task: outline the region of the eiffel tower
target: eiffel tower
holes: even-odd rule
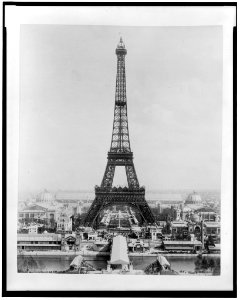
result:
[[[142,224],[151,224],[155,223],[154,217],[145,199],[145,188],[139,186],[138,180],[133,161],[133,152],[131,151],[128,126],[127,107],[126,90],[125,57],[127,51],[121,37],[116,49],[117,61],[117,70],[116,83],[114,116],[112,136],[110,150],[108,153],[108,160],[104,175],[100,186],[95,186],[95,198],[85,218],[85,226],[89,226],[97,228],[101,211],[109,206],[116,205],[125,205],[130,206],[136,209],[141,217]],[[125,166],[128,185],[128,187],[121,188],[112,186],[116,166]]]

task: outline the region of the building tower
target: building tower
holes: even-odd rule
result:
[[[81,237],[80,232],[77,228],[76,233],[75,249],[76,251],[80,251],[81,245]]]
[[[112,136],[110,150],[108,153],[106,169],[100,187],[96,186],[95,189],[95,198],[85,218],[85,226],[97,227],[99,221],[98,218],[101,211],[108,206],[118,204],[131,206],[138,210],[142,219],[142,223],[149,224],[155,223],[154,217],[145,199],[145,188],[139,186],[138,180],[133,161],[133,152],[131,151],[128,126],[127,108],[126,87],[125,64],[125,55],[128,53],[121,37],[116,49],[117,61],[117,72],[116,81],[115,100],[114,115]],[[121,188],[112,187],[115,170],[116,166],[125,166],[128,185],[128,187]]]

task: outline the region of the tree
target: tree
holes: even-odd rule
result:
[[[170,234],[171,232],[171,223],[168,221],[164,227],[163,226],[162,233],[165,234]]]
[[[84,217],[87,214],[77,214],[76,216],[72,216],[72,225],[73,223],[72,227],[73,231],[76,231],[77,228],[83,225]]]
[[[212,257],[209,261],[209,267],[212,271],[213,270],[215,266],[215,262],[213,258]]]
[[[57,224],[55,220],[54,219],[50,219],[50,229],[54,231],[55,233],[57,225]]]
[[[212,275],[217,276],[215,275],[220,275],[220,258],[216,258],[215,263],[215,268],[214,266]]]
[[[215,244],[212,236],[210,234],[208,237],[209,245],[211,245],[215,246]]]
[[[161,247],[160,245],[161,250],[165,251],[165,245],[163,241],[162,240]]]
[[[201,268],[205,270],[207,270],[209,266],[208,261],[204,256],[202,259]]]
[[[130,238],[136,239],[137,237],[136,233],[132,232],[127,236]]]
[[[165,221],[169,220],[174,219],[175,215],[175,210],[172,208],[164,208],[159,216],[159,217],[161,221]]]
[[[201,265],[202,257],[198,256],[196,261],[195,262],[195,271],[198,272],[201,270]]]
[[[175,235],[176,240],[183,240],[184,237],[182,232],[178,233]]]
[[[195,271],[198,272],[204,272],[209,269],[214,273],[211,274],[215,275],[219,275],[220,273],[220,259],[214,260],[213,258],[209,259],[205,258],[207,257],[202,257],[202,255],[199,255],[197,258],[196,262],[195,260]]]
[[[205,248],[209,253],[209,243],[208,238],[205,243]]]

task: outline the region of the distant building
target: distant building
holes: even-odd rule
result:
[[[202,249],[202,244],[200,241],[196,240],[191,240],[193,241],[164,241],[165,249],[171,253],[172,252],[178,252],[182,253],[183,252],[192,253],[203,250]]]
[[[203,204],[201,196],[195,192],[194,192],[189,195],[188,196],[185,202],[184,206],[182,210],[182,216],[183,220],[188,221],[194,222],[196,223],[201,221],[216,221],[216,215],[217,215],[214,209],[210,207]]]
[[[176,221],[181,221],[182,220],[181,217],[181,212],[180,208],[177,208],[176,211]]]
[[[29,227],[28,228],[28,233],[31,234],[38,234],[38,226],[37,225],[33,225]]]
[[[197,193],[194,191],[193,193],[189,194],[186,200],[185,201],[184,205],[190,208],[194,211],[197,209],[198,209],[203,206],[203,202],[201,196]]]
[[[58,191],[56,194],[56,200],[57,202],[68,203],[76,203],[80,201],[80,202],[84,203],[90,203],[94,200],[95,194],[94,192],[89,192],[71,191]]]
[[[199,223],[201,221],[201,217],[199,213],[196,213],[196,210],[195,212],[190,214],[190,221],[194,223]]]
[[[46,223],[50,223],[52,219],[53,220],[54,220],[56,215],[56,210],[53,208],[48,208],[45,206],[37,204],[33,204],[33,205],[28,206],[23,209],[19,210],[18,215],[18,220],[23,220],[27,222],[36,221],[45,221]]]
[[[38,195],[37,194],[36,201],[36,202],[45,203],[51,203],[55,201],[55,197],[52,193],[48,192],[45,188],[45,190]]]
[[[68,232],[72,232],[72,218],[65,213],[60,213],[60,214],[57,220],[57,231],[62,232],[60,231]]]
[[[215,222],[217,217],[217,215],[216,213],[212,208],[208,207],[203,207],[201,208],[200,208],[196,210],[195,209],[195,213],[197,213],[201,219],[202,220],[206,222],[212,222],[210,221]]]
[[[204,231],[206,235],[210,235],[214,238],[220,238],[220,222],[204,222]]]
[[[149,243],[143,240],[137,239],[130,239],[128,243],[128,248],[129,252],[138,252],[142,253],[145,252],[145,251],[150,249],[150,247]],[[156,235],[154,235],[154,240],[157,240]]]
[[[193,193],[189,194],[185,202],[186,205],[193,204],[202,204],[202,199],[200,195],[194,191]]]
[[[17,249],[21,251],[47,251],[54,250],[63,251],[75,249],[76,251],[80,251],[81,241],[81,237],[80,233],[74,234],[67,234],[63,233],[59,234],[51,233],[38,234],[31,233],[27,234],[18,234],[17,237]]]
[[[148,226],[151,237],[152,241],[158,240],[162,238],[162,230],[163,226],[157,226],[159,227],[153,226],[149,226],[149,228]]]
[[[175,207],[175,208],[179,207],[183,205],[184,201],[181,195],[182,194],[175,194],[171,193],[167,194],[159,193],[146,193],[146,199],[148,203],[151,208],[156,208],[160,214],[161,212],[162,214],[163,209],[168,208]]]
[[[48,234],[18,234],[17,237],[17,246],[18,250],[35,251],[42,251],[57,250],[61,250],[61,235],[55,234],[50,234],[46,233]]]
[[[182,219],[187,221],[191,219],[190,218],[192,212],[192,208],[188,207],[189,206],[184,206],[182,210]]]
[[[182,235],[187,237],[188,235],[188,223],[183,221],[174,221],[172,222],[171,223],[171,229],[172,235]]]

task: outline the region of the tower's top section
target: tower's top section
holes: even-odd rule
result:
[[[119,55],[125,55],[127,54],[127,50],[125,48],[125,44],[123,42],[122,37],[120,37],[120,40],[117,46],[116,50],[116,54]]]

